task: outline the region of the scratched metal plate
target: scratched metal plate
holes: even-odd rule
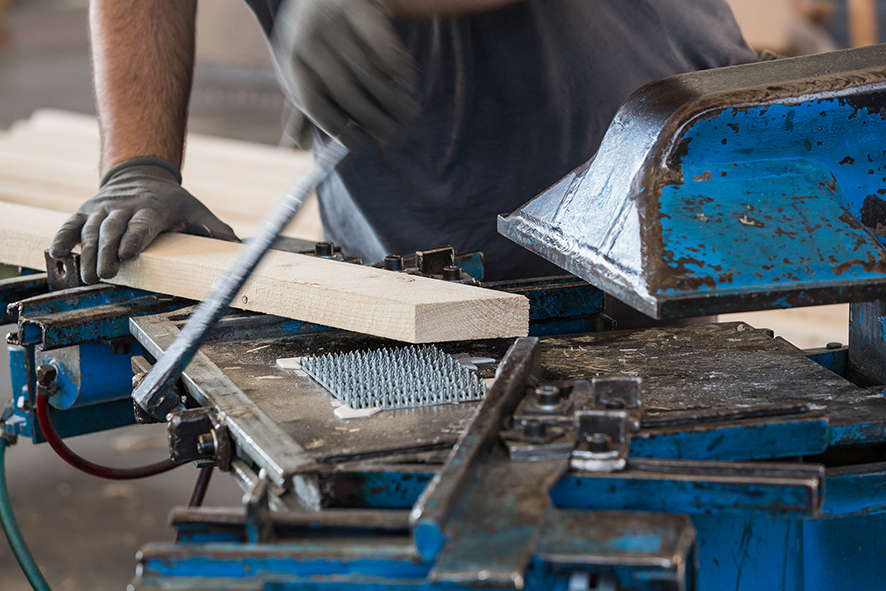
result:
[[[414,454],[452,446],[476,409],[476,403],[382,412],[372,417],[347,421],[335,418],[331,395],[309,377],[276,366],[277,359],[329,352],[390,346],[391,342],[336,330],[287,335],[286,324],[268,317],[254,316],[225,321],[186,373],[193,390],[201,391],[206,403],[224,410],[239,446],[262,465],[266,464],[282,476],[316,468],[318,464]],[[727,411],[761,405],[801,402],[830,418],[830,444],[863,443],[886,440],[886,397],[858,387],[817,365],[789,343],[743,324],[731,323],[542,338],[543,380],[586,379],[599,375],[626,374],[645,378],[644,403],[649,417],[689,411]],[[147,350],[157,353],[170,345],[182,323],[178,312],[132,320],[138,337]],[[511,343],[510,339],[440,345],[448,353],[500,359]],[[496,364],[482,366],[481,377],[493,377]]]
[[[386,410],[369,417],[343,420],[334,415],[334,399],[324,387],[303,373],[279,368],[276,359],[396,346],[393,342],[339,331],[330,331],[294,337],[212,343],[203,348],[204,353],[235,383],[240,390],[284,431],[320,462],[333,462],[375,457],[394,452],[405,453],[452,446],[479,403],[452,404],[410,409]],[[437,345],[447,353],[499,359],[507,349],[509,341]],[[482,367],[481,376],[493,377],[496,365],[490,364]]]
[[[876,392],[858,387],[807,358],[801,351],[783,339],[769,337],[765,330],[754,329],[743,323],[723,323],[604,333],[544,340],[542,350],[543,379],[576,379],[611,374],[638,376],[644,379],[644,405],[648,416],[663,416],[675,412],[717,410],[728,411],[760,405],[796,402],[807,403],[814,412],[821,412],[830,420],[830,444],[878,442],[886,440],[886,397]]]
[[[237,312],[223,318],[186,371],[185,376],[189,391],[201,404],[218,408],[222,411],[240,450],[278,478],[316,468],[318,463],[331,463],[390,456],[402,456],[451,447],[478,406],[477,402],[383,411],[370,417],[345,420],[335,417],[334,397],[304,372],[279,367],[276,360],[338,352],[396,346],[397,342],[336,330],[311,331],[316,327],[275,317]],[[188,309],[179,312],[131,319],[133,333],[151,354],[157,356],[171,345],[188,316]],[[495,362],[477,365],[480,378],[493,378],[497,364],[513,341],[502,339],[464,343],[454,342],[437,345],[451,355],[491,359]]]

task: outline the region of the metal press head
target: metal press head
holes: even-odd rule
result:
[[[595,157],[514,213],[499,218],[498,232],[654,318],[688,317],[740,311],[882,299],[886,285],[886,149],[886,45],[758,63],[680,75],[652,83],[634,94],[618,112]]]

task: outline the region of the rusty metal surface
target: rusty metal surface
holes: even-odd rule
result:
[[[541,380],[586,379],[599,375],[622,374],[644,378],[644,403],[647,421],[666,420],[672,414],[685,425],[688,413],[730,412],[769,404],[802,405],[829,418],[831,444],[875,442],[886,439],[886,397],[858,387],[805,357],[802,351],[782,339],[771,338],[765,330],[756,330],[741,322],[602,333],[543,341]],[[646,427],[634,435],[635,440],[657,431]]]
[[[326,528],[335,530],[348,529],[356,529],[406,532],[409,527],[408,511],[378,510],[354,510],[340,509],[315,512],[272,512],[269,517],[275,527],[297,530],[306,530]],[[228,527],[233,526],[246,528],[246,514],[244,508],[177,508],[170,514],[170,523],[174,526],[199,525]]]
[[[437,555],[428,579],[435,583],[481,585],[494,588],[519,589],[523,588],[525,572],[535,551],[536,541],[552,507],[549,492],[568,469],[569,460],[555,460],[527,463],[511,461],[502,446],[496,446],[482,463],[469,471],[474,481],[467,486],[447,520],[444,529],[446,543]]]
[[[638,512],[593,512],[570,510],[558,510],[553,512],[538,541],[537,552],[540,559],[551,565],[568,566],[584,565],[591,566],[629,567],[650,566],[662,569],[662,578],[685,579],[687,560],[694,550],[695,530],[689,516]],[[629,540],[642,540],[646,545],[642,547],[637,542],[625,543]]]
[[[467,403],[387,410],[366,418],[343,420],[335,417],[334,397],[312,378],[299,372],[278,368],[276,359],[322,354],[329,351],[341,352],[389,346],[389,342],[348,333],[328,333],[283,339],[218,342],[205,346],[203,351],[281,430],[300,443],[317,463],[331,463],[413,451],[451,448],[479,403]],[[450,354],[500,359],[509,342],[456,343],[439,346]],[[482,377],[493,377],[495,369],[495,363],[483,368]]]
[[[474,476],[477,465],[495,448],[498,435],[505,421],[516,408],[525,393],[527,383],[533,375],[537,375],[539,358],[537,337],[520,338],[508,351],[501,364],[496,381],[466,427],[443,467],[438,471],[413,508],[412,517],[415,541],[420,552],[427,557],[435,555],[443,545],[445,528],[454,508],[460,501],[470,480]]]
[[[499,232],[654,318],[692,316],[735,311],[877,299],[886,288],[886,205],[880,192],[885,178],[886,157],[875,138],[886,134],[886,84],[886,46],[879,46],[679,75],[650,84],[636,93],[620,110],[594,158],[513,214],[499,218]]]
[[[287,334],[289,324],[281,319],[253,316],[244,319],[235,317],[223,320],[200,351],[206,370],[197,376],[193,362],[186,373],[191,386],[207,400],[214,400],[213,384],[223,380],[237,390],[251,409],[263,417],[255,426],[270,422],[281,437],[299,447],[300,471],[307,472],[326,464],[451,448],[479,403],[454,404],[385,411],[366,418],[343,420],[335,416],[334,398],[322,386],[301,371],[280,368],[275,361],[331,352],[345,352],[390,346],[390,341],[343,331],[326,330],[312,333]],[[439,344],[438,348],[451,355],[495,360],[477,368],[481,378],[493,378],[498,362],[513,341],[500,340]],[[186,316],[178,312],[145,320],[135,320],[145,340],[157,342],[159,348],[173,336]],[[226,409],[227,420],[237,422],[242,413],[233,405]],[[251,428],[238,435],[253,440],[263,439],[262,433],[252,433]],[[275,448],[260,446],[262,455],[283,452]]]

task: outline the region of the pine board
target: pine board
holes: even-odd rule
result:
[[[264,260],[234,302],[234,307],[292,318],[401,341],[416,343],[522,336],[528,333],[529,300],[520,296],[290,253],[272,252]],[[138,259],[124,264],[113,283],[202,301],[228,266],[238,246],[230,243],[181,234],[163,234]],[[0,263],[44,269],[43,251],[67,216],[63,213],[16,204],[0,203]]]
[[[99,180],[98,167],[99,141],[98,126],[95,117],[49,109],[35,111],[29,119],[16,122],[8,131],[0,131],[0,200],[71,213],[84,201],[94,195]],[[242,237],[249,236],[269,208],[312,164],[311,154],[246,142],[189,133],[187,140],[183,185]],[[312,195],[283,235],[311,240],[322,240],[323,234],[316,197]]]

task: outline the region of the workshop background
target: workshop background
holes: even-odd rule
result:
[[[169,540],[173,533],[165,519],[172,506],[186,504],[197,472],[189,465],[168,474],[133,483],[115,483],[92,478],[64,464],[46,445],[34,446],[25,440],[7,454],[9,489],[21,529],[53,590],[123,590],[134,574],[136,550],[147,542]],[[237,0],[213,0],[199,3],[197,60],[189,126],[195,132],[276,145],[281,142],[281,122],[287,114],[283,96],[277,86],[262,34],[243,3]],[[44,107],[94,114],[86,24],[87,0],[0,0],[0,130]],[[886,41],[886,0],[730,0],[749,42],[756,50],[769,50],[782,55],[799,55]],[[770,328],[803,349],[848,340],[848,305],[731,315],[720,319],[741,319],[755,326]],[[70,444],[83,455],[100,463],[122,466],[144,464],[166,454],[165,426],[138,426],[76,438]],[[30,589],[4,539],[0,544],[0,590],[23,591]],[[217,474],[210,486],[206,505],[238,505],[241,494],[232,478]],[[10,398],[6,360],[0,358],[0,401]]]

